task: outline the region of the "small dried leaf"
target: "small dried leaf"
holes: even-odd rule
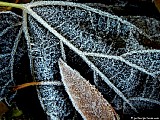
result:
[[[1,118],[3,114],[7,112],[9,110],[7,106],[1,101],[0,102],[0,118]]]
[[[59,62],[60,71],[61,71],[62,80],[64,84],[66,90],[73,104],[77,111],[81,114],[84,119],[91,120],[110,120],[119,119],[118,115],[117,115],[112,107],[108,102],[108,101],[104,99],[100,92],[87,81],[76,71],[71,68],[65,63],[61,60]]]
[[[160,12],[160,0],[154,0],[154,3],[159,12]]]

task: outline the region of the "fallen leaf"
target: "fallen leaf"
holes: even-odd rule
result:
[[[160,12],[160,0],[153,0],[155,5],[159,12]]]
[[[9,110],[7,106],[1,101],[0,102],[0,119],[4,113],[5,114],[8,110]]]
[[[119,120],[118,114],[117,114],[107,100],[105,100],[99,91],[87,81],[76,71],[74,70],[65,63],[60,59],[59,62],[60,71],[62,79],[62,81],[69,96],[72,102],[72,103],[76,109],[82,116],[84,120]]]

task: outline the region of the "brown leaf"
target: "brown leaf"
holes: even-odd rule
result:
[[[159,12],[160,12],[160,0],[153,0],[155,5]]]
[[[108,101],[104,99],[100,92],[87,81],[76,71],[74,70],[61,60],[60,59],[59,64],[60,70],[62,78],[63,83],[68,94],[72,102],[72,103],[76,109],[82,116],[84,119],[91,120],[115,120],[120,118],[118,116],[112,107],[108,102]]]
[[[7,106],[1,101],[0,102],[0,118],[1,118],[3,114],[7,112],[9,110]]]

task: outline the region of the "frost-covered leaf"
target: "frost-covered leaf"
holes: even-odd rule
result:
[[[74,70],[61,60],[59,60],[60,73],[61,73],[63,83],[68,94],[72,102],[72,103],[76,109],[82,115],[83,119],[88,120],[103,120],[101,119],[108,120],[118,120],[119,118],[117,114],[109,103],[103,97],[100,92],[87,81],[76,71]]]
[[[139,112],[145,108],[153,109],[155,106],[160,105],[159,84],[159,80],[158,76],[160,71],[159,69],[160,65],[160,50],[154,50],[144,43],[153,41],[150,36],[145,33],[134,25],[118,17],[84,5],[66,2],[55,2],[37,2],[25,5],[26,9],[24,13],[24,30],[26,33],[26,37],[28,41],[30,53],[31,65],[34,70],[32,71],[37,80],[56,80],[60,77],[57,77],[59,72],[57,68],[57,60],[61,57],[66,60],[77,59],[73,56],[69,56],[68,52],[65,47],[66,46],[73,52],[82,58],[82,59],[91,69],[94,73],[94,80],[96,85],[101,89],[105,89],[107,92],[103,94],[108,94],[107,98],[114,104],[117,110],[123,110],[124,113],[131,114]],[[40,91],[42,105],[47,104],[45,96],[42,94],[47,92],[51,94],[55,90],[51,88],[39,89]],[[105,82],[106,86],[101,86]],[[27,16],[25,12],[29,13],[27,18]],[[145,102],[149,102],[149,104],[145,104]],[[27,25],[25,21],[28,21]],[[142,107],[137,107],[141,105]]]
[[[151,41],[153,42],[146,42],[146,44],[154,49],[160,49],[160,28],[159,30],[160,26],[160,21],[159,21],[154,18],[152,18],[144,16],[122,16],[122,18],[123,18],[129,22],[135,25],[139,28],[143,30],[146,34],[150,35],[153,40]]]
[[[3,99],[5,99],[9,90],[8,87],[14,86],[14,74],[17,70],[18,68],[14,69],[16,68],[13,66],[18,66],[20,58],[24,55],[25,49],[23,42],[24,38],[20,35],[22,35],[22,29],[21,25],[22,19],[21,17],[11,12],[1,12],[0,15],[0,101]],[[8,98],[6,99],[10,100],[8,102],[12,99]],[[12,97],[14,96],[9,96]]]
[[[59,39],[45,28],[43,27],[30,16],[28,18],[30,22],[28,22],[28,31],[25,24],[27,20],[26,16],[25,18],[25,12],[24,14],[24,30],[27,31],[30,36],[25,36],[28,40],[29,53],[30,61],[30,65],[34,79],[37,81],[58,81],[60,80],[60,76],[57,62],[61,55]],[[63,86],[38,86],[37,88],[38,94],[39,100],[40,98],[41,105],[48,116],[49,114],[50,119],[70,119],[74,117],[75,117],[74,111],[76,110],[72,107],[72,105],[67,96],[67,94],[64,89]]]
[[[151,36],[156,36],[154,35],[160,34],[160,28],[159,30],[160,25],[160,21],[155,19],[156,18],[152,18],[144,16],[122,16],[122,18],[135,25],[139,28],[141,29],[147,34]]]
[[[134,25],[118,17],[102,11],[80,4],[58,1],[44,1],[40,2],[35,2],[23,5],[24,6],[23,17],[23,31],[27,40],[28,51],[29,55],[31,72],[36,81],[59,81],[61,80],[59,72],[58,63],[57,64],[59,58],[63,58],[70,66],[78,66],[78,63],[84,62],[87,67],[88,71],[92,72],[89,80],[96,85],[108,101],[114,105],[117,110],[123,110],[123,114],[133,114],[138,113],[144,110],[153,109],[160,104],[160,94],[159,90],[160,88],[159,84],[160,50],[152,48],[154,37],[145,32]],[[74,108],[71,103],[63,86],[38,86],[37,88],[39,99],[44,110],[51,119],[70,119],[75,118],[76,114]],[[11,70],[4,72],[9,77],[5,81],[13,81],[13,79],[10,75]],[[3,34],[4,34],[13,27],[1,28]],[[81,74],[83,71],[83,65],[77,68]],[[16,40],[13,45],[17,45],[18,38],[14,36],[13,40]],[[3,23],[6,27],[9,24]],[[9,48],[2,48],[6,51]],[[4,21],[13,20],[11,18]],[[19,21],[17,17],[15,22]],[[9,47],[10,50],[13,47]],[[11,57],[11,60],[15,57]],[[91,79],[94,78],[94,81]],[[5,62],[5,64],[9,62]]]

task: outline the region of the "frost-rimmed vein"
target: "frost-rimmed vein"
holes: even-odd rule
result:
[[[88,56],[97,57],[101,57],[105,58],[118,60],[125,63],[130,66],[143,72],[154,77],[156,76],[156,74],[160,73],[160,71],[158,72],[152,72],[154,73],[149,72],[145,69],[139,66],[128,61],[123,58],[123,56],[130,55],[132,55],[134,53],[142,53],[143,49],[142,51],[136,51],[138,52],[135,51],[130,53],[129,51],[129,53],[125,53],[124,55],[119,56],[115,56],[103,54],[97,53],[90,53],[84,52],[84,55]],[[152,50],[151,51],[152,52],[158,52],[156,51],[160,52],[160,50],[155,50],[157,51]],[[143,51],[146,52],[151,50],[147,50]]]
[[[0,58],[1,58],[5,57],[10,56],[10,53],[5,53],[7,54],[0,54]]]
[[[33,59],[31,51],[31,46],[30,39],[27,26],[28,26],[27,23],[27,14],[25,10],[23,12],[23,20],[22,24],[25,37],[27,41],[27,46],[28,54],[30,62],[30,67],[31,73],[32,75],[34,71],[33,70],[34,66],[33,68],[33,63],[32,59],[33,61],[32,57]]]
[[[20,16],[13,12],[9,11],[1,11],[0,14],[9,14],[7,13],[14,15],[15,17],[22,18],[22,16]]]
[[[23,24],[20,22],[12,26],[10,26],[5,29],[0,33],[0,37],[6,33],[7,33],[8,30],[21,25]]]
[[[13,71],[14,57],[18,46],[18,42],[19,43],[22,32],[22,27],[21,27],[17,36],[15,40],[15,42],[11,52],[11,57],[10,61],[11,71],[11,78],[13,78]]]
[[[29,14],[34,18],[41,24],[46,28],[58,38],[66,45],[80,56],[89,66],[99,74],[108,85],[108,86],[116,92],[130,107],[136,112],[138,111],[136,109],[129,101],[119,89],[115,87],[113,83],[111,83],[109,79],[96,67],[93,63],[89,61],[82,51],[79,50],[64,37],[54,29],[45,21],[33,11],[30,7],[30,6],[25,5],[26,9],[25,11]],[[27,27],[26,25],[23,26]],[[26,32],[25,29],[24,32]]]
[[[51,85],[58,86],[62,86],[64,84],[60,81],[47,81],[43,82],[43,81],[39,84],[42,85]]]
[[[160,102],[156,100],[152,99],[145,98],[141,97],[133,97],[128,99],[131,101],[136,101],[134,100],[139,101],[143,101],[150,102],[155,104],[160,105]]]
[[[66,2],[60,1],[39,1],[37,2],[30,3],[26,4],[23,4],[25,8],[37,7],[38,6],[53,5],[65,6],[76,7],[81,8],[88,11],[91,11],[100,15],[107,17],[111,19],[117,20],[121,23],[126,24],[128,26],[130,26],[130,30],[137,30],[137,33],[138,31],[141,35],[142,34],[148,39],[152,41],[151,37],[144,32],[133,24],[132,24],[129,22],[125,20],[123,20],[119,17],[115,15],[112,15],[109,13],[101,11],[102,10],[95,9],[86,5],[78,3],[67,2],[65,1]]]
[[[64,47],[63,43],[60,39],[60,47],[63,60],[66,61],[66,57]]]
[[[160,53],[160,50],[154,49],[150,49],[152,50],[142,50],[132,51],[125,53],[120,56],[125,57],[128,55],[131,55],[135,53],[153,53],[157,52]]]
[[[11,26],[10,26],[5,29],[0,33],[0,37],[8,31],[8,30],[20,25],[22,25],[22,23],[20,22],[15,24]],[[0,14],[10,14],[18,18],[21,18],[22,20],[22,16],[20,16],[10,11],[4,11],[0,12]]]

